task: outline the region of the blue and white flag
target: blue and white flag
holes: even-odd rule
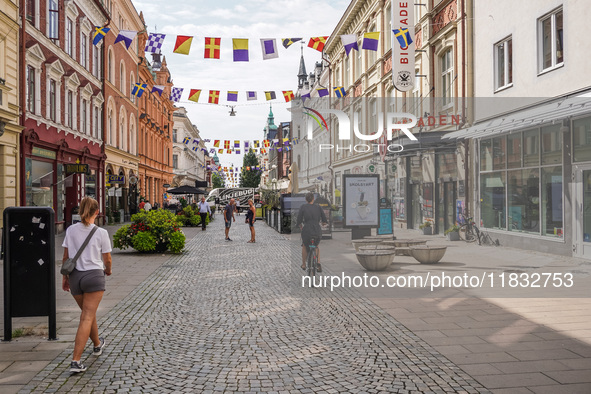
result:
[[[255,91],[247,91],[246,93],[247,99],[248,101],[257,100],[257,92]]]
[[[157,33],[150,33],[149,38],[146,45],[145,50],[146,53],[160,53],[164,40],[166,36],[165,34]]]
[[[174,102],[176,102],[180,101],[182,95],[183,89],[183,88],[172,87],[171,95],[170,100]]]
[[[261,39],[261,44],[263,56],[264,61],[265,60],[279,57],[276,43],[276,39]]]
[[[162,95],[164,88],[164,86],[162,85],[154,85],[152,88],[151,92],[153,93],[155,92],[159,94],[159,96],[163,96]]]
[[[123,42],[127,49],[129,49],[130,45],[131,45],[133,40],[137,34],[137,31],[125,30],[121,30],[116,38],[114,43]]]
[[[359,51],[356,34],[350,34],[346,35],[341,35],[341,40],[346,52],[346,54],[348,57],[352,49]]]

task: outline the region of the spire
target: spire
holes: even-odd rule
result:
[[[303,44],[302,42],[301,51],[301,56],[299,69],[298,76],[298,89],[302,89],[305,83],[307,78],[307,74],[305,66],[305,63],[303,55]]]
[[[276,129],[276,127],[274,123],[274,115],[272,111],[272,106],[270,103],[270,110],[268,118],[268,125],[271,129],[274,125]]]

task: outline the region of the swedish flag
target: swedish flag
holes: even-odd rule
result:
[[[95,31],[93,35],[93,45],[97,45],[106,35],[110,30],[110,28],[102,27],[95,26]]]
[[[407,48],[413,41],[410,35],[410,33],[408,29],[403,28],[401,29],[393,29],[393,32],[395,36],[400,44],[401,48]]]
[[[333,89],[335,93],[335,94],[338,98],[342,98],[342,97],[346,96],[346,92],[344,88],[345,87],[334,87]]]
[[[132,91],[132,95],[133,95],[139,98],[141,97],[143,93],[147,88],[147,84],[135,83],[133,88]]]

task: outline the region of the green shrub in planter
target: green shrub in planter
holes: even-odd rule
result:
[[[184,234],[180,231],[173,233],[170,238],[168,246],[169,250],[173,253],[181,253],[183,250],[185,246],[185,242],[186,238]]]
[[[151,252],[155,251],[156,247],[157,241],[155,236],[148,232],[140,232],[132,237],[132,242],[133,248],[140,252]]]
[[[134,234],[130,231],[131,229],[131,225],[125,225],[120,228],[116,232],[113,237],[113,243],[114,247],[121,249],[126,249],[131,246],[131,241]]]
[[[460,227],[457,224],[453,226],[444,231],[444,235],[447,235],[452,232],[459,232]]]

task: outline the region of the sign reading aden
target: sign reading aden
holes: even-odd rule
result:
[[[395,1],[392,2],[392,23],[391,27],[394,33],[394,37],[392,41],[392,72],[393,84],[396,89],[403,92],[410,91],[414,88],[415,82],[415,45],[414,41],[415,36],[414,19],[414,1]]]

